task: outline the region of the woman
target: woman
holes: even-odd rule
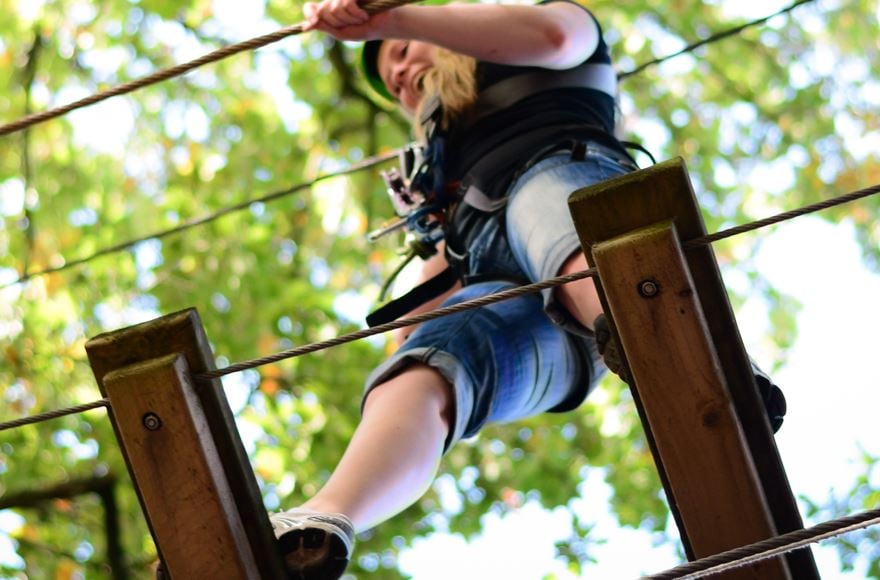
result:
[[[418,307],[414,313],[488,294],[522,283],[585,270],[587,265],[567,208],[567,197],[577,189],[636,168],[613,135],[616,81],[598,23],[585,8],[565,0],[531,6],[456,4],[441,6],[405,6],[369,17],[353,0],[327,0],[305,5],[306,29],[323,31],[343,40],[365,40],[365,69],[371,83],[413,117],[429,145],[427,193],[437,200],[445,223],[446,249],[424,263],[425,280],[452,265],[459,281],[450,290]],[[489,421],[510,421],[549,411],[576,409],[605,371],[592,332],[601,308],[592,280],[587,279],[535,295],[526,296],[424,323],[400,338],[400,349],[368,377],[362,420],[342,459],[326,485],[302,507],[270,516],[292,577],[335,578],[341,575],[352,552],[354,530],[365,530],[405,509],[429,488],[444,452],[461,438],[473,435]]]

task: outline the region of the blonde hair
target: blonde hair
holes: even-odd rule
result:
[[[436,98],[439,99],[443,112],[441,123],[442,128],[448,127],[449,123],[466,111],[476,100],[477,95],[476,78],[476,59],[438,47],[435,54],[434,65],[424,76],[424,94],[416,110],[413,122],[413,129],[418,139],[425,139],[424,130],[419,122],[424,108]]]

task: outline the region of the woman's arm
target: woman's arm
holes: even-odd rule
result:
[[[455,4],[439,6],[405,6],[369,17],[353,0],[325,0],[320,3],[307,3],[304,9],[307,19],[307,29],[323,30],[340,39],[363,40],[381,38],[396,38],[423,41],[486,61],[502,64],[560,69],[570,68],[588,59],[598,44],[598,26],[583,8],[568,2],[553,2],[536,6],[520,5]]]

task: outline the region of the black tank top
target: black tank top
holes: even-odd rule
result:
[[[482,156],[516,137],[550,126],[589,126],[601,129],[609,135],[614,135],[615,103],[611,96],[597,89],[579,88],[559,88],[538,93],[485,117],[468,127],[456,126],[455,122],[450,126],[446,163],[446,180],[459,180]],[[476,70],[478,92],[510,77],[541,69],[534,67],[522,67],[483,62],[478,62]],[[599,31],[599,40],[596,50],[585,62],[592,64],[611,64],[611,59],[599,23],[587,9],[577,4],[570,2],[587,12],[596,23]],[[537,138],[531,145],[535,152],[555,143],[546,143]],[[562,137],[583,138],[582,134],[575,131]],[[558,141],[558,135],[554,135],[554,140]]]

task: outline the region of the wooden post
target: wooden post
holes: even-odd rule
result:
[[[579,190],[569,198],[570,209],[589,262],[599,270],[598,290],[613,331],[621,342],[633,380],[633,394],[689,558],[694,559],[803,527],[753,377],[711,247],[681,251],[680,241],[701,237],[706,233],[683,161],[679,159]],[[803,550],[765,564],[729,574],[729,578],[819,578],[811,553]]]
[[[105,375],[104,383],[132,470],[132,477],[140,491],[147,516],[152,524],[157,545],[161,546],[165,566],[172,578],[199,578],[259,579],[259,574],[224,473],[217,448],[211,436],[205,415],[191,382],[185,358],[177,353],[119,369]]]
[[[208,341],[196,311],[189,309],[132,327],[96,336],[85,345],[101,393],[111,399],[110,417],[160,556],[166,565],[165,574],[173,579],[195,577],[190,573],[199,569],[204,577],[283,579],[285,574],[259,490],[219,380],[194,383],[192,376],[215,369]],[[204,534],[203,523],[215,534],[205,538],[206,545],[193,546]],[[215,569],[215,559],[228,565],[216,575],[204,572]],[[213,542],[223,541],[223,559],[219,560]],[[152,432],[147,425],[156,425],[157,417],[161,428]]]
[[[696,557],[706,556],[777,535],[721,371],[672,224],[667,223],[633,232],[593,246],[593,256],[600,272],[615,272],[603,280],[603,286],[642,403],[670,481],[674,482],[672,492],[683,517],[683,523]],[[780,560],[769,560],[726,577],[774,579],[789,578]]]

